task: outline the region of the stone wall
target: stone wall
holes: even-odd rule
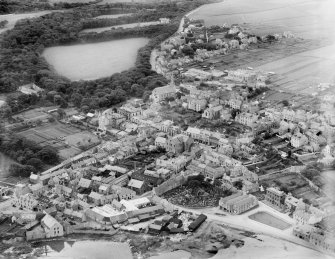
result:
[[[154,188],[153,189],[153,193],[157,195],[158,196],[160,196],[168,191],[169,191],[182,185],[187,182],[187,177],[183,176],[184,175],[180,175],[171,178],[160,185]]]

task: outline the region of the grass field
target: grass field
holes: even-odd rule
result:
[[[44,146],[48,146],[48,145],[52,146],[58,150],[61,158],[66,159],[77,154],[81,152],[81,151],[78,147],[66,144],[65,139],[70,136],[75,136],[82,131],[72,126],[55,123],[51,123],[53,124],[44,125],[26,130],[17,134]]]
[[[267,225],[281,230],[284,230],[290,227],[291,225],[288,223],[268,213],[264,211],[259,211],[261,212],[258,212],[249,216],[249,218],[256,221]]]

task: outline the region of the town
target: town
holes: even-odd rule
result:
[[[332,87],[318,86],[319,91],[309,103],[275,88],[276,73],[271,71],[259,71],[249,67],[233,69],[222,61],[227,54],[255,48],[262,44],[278,44],[282,40],[292,40],[295,36],[289,32],[260,37],[246,33],[240,25],[205,27],[203,21],[184,18],[179,32],[162,43],[152,54],[153,69],[168,78],[169,84],[155,87],[147,98],[132,98],[108,109],[83,112],[72,107],[63,109],[56,106],[46,109],[40,108],[26,111],[12,117],[6,127],[21,136],[25,136],[43,146],[52,146],[59,150],[61,160],[59,164],[44,171],[30,174],[28,179],[15,183],[4,183],[0,188],[0,236],[5,244],[23,241],[35,241],[82,234],[114,235],[120,231],[154,236],[171,235],[187,235],[198,232],[206,222],[213,220],[247,231],[264,233],[297,243],[331,255],[335,254],[335,201],[330,186],[334,186],[334,178],[321,173],[335,167],[335,115],[332,111],[335,101]],[[35,84],[23,85],[19,90],[26,95],[43,94],[43,89]]]

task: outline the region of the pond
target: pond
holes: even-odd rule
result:
[[[276,217],[264,211],[259,211],[261,212],[258,212],[249,216],[249,218],[253,220],[281,230],[284,230],[290,227],[291,225],[283,220]]]
[[[148,43],[149,39],[145,38],[132,38],[128,39],[116,40],[104,42],[88,44],[81,44],[69,46],[62,46],[46,48],[42,55],[55,70],[59,74],[73,81],[80,80],[92,80],[109,76],[115,73],[124,71],[134,66],[137,55],[137,51]]]
[[[52,258],[69,258],[92,259],[90,258],[99,259],[132,259],[133,257],[129,245],[126,243],[121,243],[105,241],[98,241],[87,240],[83,241],[56,241],[44,242],[40,245],[43,249],[43,254],[39,258],[49,259]]]

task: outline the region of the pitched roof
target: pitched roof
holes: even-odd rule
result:
[[[91,180],[83,178],[81,178],[78,185],[83,188],[89,188],[91,183]]]
[[[136,188],[139,189],[143,186],[144,182],[145,181],[140,181],[135,179],[131,179],[129,183],[128,182],[128,187]]]
[[[41,222],[44,226],[50,229],[56,224],[60,224],[57,220],[48,214],[44,216]]]

